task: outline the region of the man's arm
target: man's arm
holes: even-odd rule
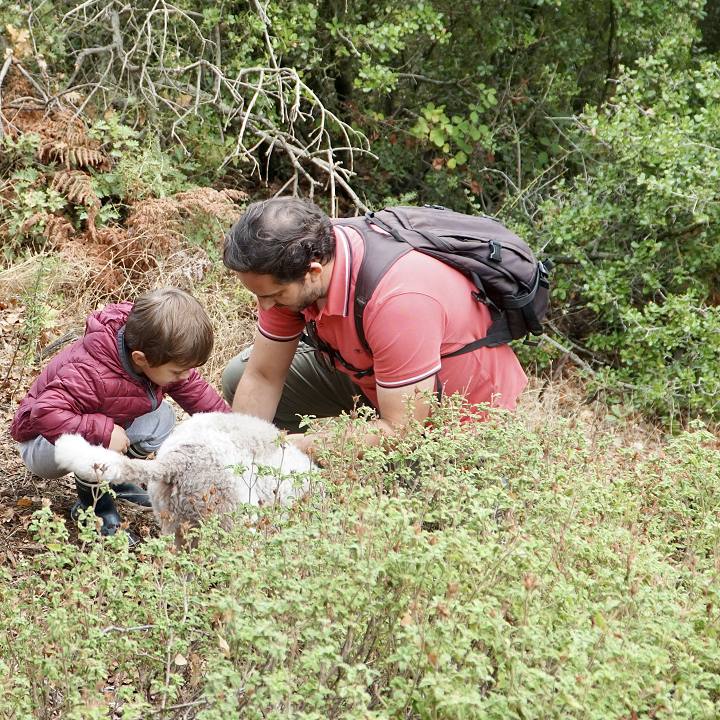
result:
[[[377,392],[380,418],[379,422],[390,433],[405,426],[412,420],[422,420],[429,416],[430,410],[430,404],[426,394],[435,391],[436,375],[433,375],[419,382],[398,388],[388,388],[377,386]]]
[[[238,385],[233,399],[232,408],[234,412],[246,413],[270,421],[274,418],[288,371],[298,345],[299,340],[284,342],[272,341],[257,331],[255,338],[253,348],[244,372]]]

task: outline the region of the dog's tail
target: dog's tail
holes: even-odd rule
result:
[[[101,446],[92,445],[80,435],[66,435],[57,439],[55,445],[55,461],[59,467],[75,474],[88,483],[114,483],[127,482],[146,485],[150,480],[162,479],[165,475],[163,464],[153,460],[131,459],[117,452]]]

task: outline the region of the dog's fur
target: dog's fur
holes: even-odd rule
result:
[[[91,445],[80,435],[63,435],[55,443],[56,464],[89,482],[110,483],[129,482],[147,486],[153,510],[163,533],[174,533],[180,542],[184,527],[197,525],[211,513],[220,514],[223,527],[230,528],[229,515],[241,504],[261,505],[271,503],[287,504],[308,490],[307,476],[298,486],[289,474],[311,470],[312,463],[309,457],[289,443],[281,443],[278,429],[268,422],[248,415],[220,413],[200,413],[179,424],[158,450],[155,459],[145,460],[132,459],[103,447]]]

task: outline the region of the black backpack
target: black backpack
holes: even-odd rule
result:
[[[539,262],[525,242],[494,219],[484,216],[472,216],[452,211],[437,205],[420,207],[392,207],[360,217],[334,220],[334,224],[353,227],[364,239],[365,251],[356,282],[354,312],[357,334],[366,351],[372,355],[365,336],[363,324],[364,310],[379,282],[395,261],[413,249],[431,256],[453,267],[471,279],[476,288],[472,296],[489,307],[493,321],[487,335],[443,356],[451,357],[473,351],[481,347],[494,347],[531,334],[538,335],[543,332],[542,322],[546,314],[549,301],[549,272],[552,266],[549,261]],[[372,374],[372,368],[361,370],[352,367],[323,343],[318,343],[316,333],[311,333],[310,343],[329,353],[359,377]],[[385,232],[379,232],[372,227],[378,227]]]

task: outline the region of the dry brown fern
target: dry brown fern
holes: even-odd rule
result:
[[[239,215],[242,209],[242,203],[248,198],[247,194],[241,191],[233,190],[224,190],[218,191],[212,188],[206,187],[178,193],[172,197],[183,216],[209,216],[217,220],[220,225],[227,225],[233,222]]]
[[[68,111],[62,109],[57,111],[39,127],[33,128],[41,137],[41,142],[37,154],[40,161],[46,164],[51,163],[61,163],[67,168],[95,169],[103,171],[109,170],[111,166],[110,158],[100,149],[100,143],[87,135],[87,131],[83,122]]]
[[[77,237],[63,246],[61,250],[62,256],[71,263],[75,263],[85,271],[86,288],[95,294],[102,295],[116,291],[124,285],[126,279],[122,270],[113,262],[112,245],[112,240],[120,240],[125,236],[121,228],[103,228],[97,231],[97,242],[85,237],[81,238]]]
[[[43,234],[53,245],[58,246],[67,242],[76,235],[76,231],[73,225],[63,215],[51,215],[47,220]]]
[[[94,190],[91,177],[85,173],[75,170],[63,170],[57,172],[54,176],[51,184],[51,188],[62,194],[71,202],[77,205],[82,205],[88,208],[100,209],[100,201]]]
[[[152,198],[139,202],[133,206],[128,216],[126,224],[129,238],[139,241],[143,245],[163,254],[176,249],[182,236],[182,217],[177,202],[172,198]]]
[[[50,216],[47,212],[40,211],[25,219],[20,227],[20,233],[23,235],[29,235],[33,229],[40,224],[44,225]]]
[[[103,171],[109,170],[111,166],[109,159],[103,152],[97,149],[83,145],[74,145],[63,140],[51,138],[43,141],[38,150],[38,158],[42,163],[47,164],[55,162],[63,164],[67,169],[76,168],[95,169]]]
[[[249,198],[248,193],[244,191],[225,188],[219,192],[237,204],[244,204]]]
[[[107,251],[112,263],[123,268],[133,277],[154,269],[157,264],[156,257],[164,257],[180,248],[182,235],[181,230],[182,219],[176,204],[171,198],[153,198],[137,203],[132,207],[126,222],[126,229],[120,236],[99,232],[98,240],[107,243]]]
[[[198,224],[208,227],[208,219],[217,220],[218,230],[227,226],[236,220],[242,209],[240,203],[248,197],[240,191],[218,191],[211,188],[199,188],[183,192],[167,198],[154,198],[141,201],[133,206],[127,220],[127,238],[120,251],[118,257],[141,266],[147,261],[142,258],[148,254],[155,256],[167,256],[181,249],[188,229]],[[219,231],[218,238],[223,235]]]
[[[20,232],[25,235],[30,234],[32,230],[42,226],[41,231],[37,234],[41,235],[54,244],[61,244],[74,236],[76,232],[72,224],[68,221],[66,217],[45,212],[38,212],[26,219],[20,227]]]
[[[14,102],[16,107],[2,109],[7,126],[7,133],[16,138],[25,133],[39,134],[40,140],[37,157],[44,164],[60,163],[68,169],[75,168],[94,169],[107,172],[111,167],[111,158],[101,150],[101,144],[96,140],[88,136],[85,123],[70,110],[56,105],[51,108],[45,108],[46,103],[37,97],[35,89],[12,65],[3,87],[3,103]]]

